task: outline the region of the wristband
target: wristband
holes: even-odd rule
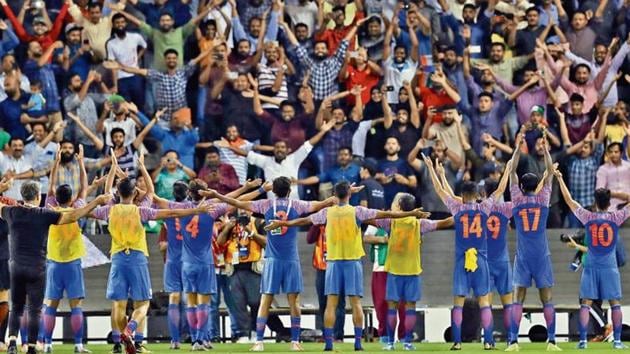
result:
[[[257,189],[257,190],[259,194],[264,194],[266,191],[265,190],[262,186]]]

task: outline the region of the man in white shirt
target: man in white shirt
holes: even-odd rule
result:
[[[10,155],[0,153],[0,171],[2,177],[13,178],[14,180],[11,186],[4,194],[4,196],[17,200],[22,200],[20,189],[23,183],[30,179],[33,175],[33,168],[31,160],[28,157],[24,156],[24,143],[22,139],[18,138],[12,138],[9,143],[10,147]]]
[[[127,19],[121,14],[117,13],[112,16],[112,28],[113,36],[106,42],[107,60],[116,61],[128,67],[139,68],[139,59],[143,54],[147,47],[147,43],[140,34],[132,32],[127,32]],[[127,100],[134,103],[139,107],[143,107],[144,103],[145,93],[143,85],[144,80],[141,76],[121,70],[117,70],[118,86],[118,93]]]
[[[37,180],[41,183],[40,191],[47,191],[49,186],[49,180],[47,172],[54,161],[59,148],[59,144],[53,141],[56,134],[65,127],[65,121],[60,121],[54,124],[54,128],[47,132],[45,123],[35,123],[31,125],[32,129],[32,135],[33,139],[24,147],[24,154],[26,158],[32,162],[32,167],[34,172],[42,176]]]
[[[278,177],[284,176],[293,179],[298,179],[298,171],[301,164],[306,158],[315,145],[321,140],[326,133],[332,129],[335,124],[335,120],[331,119],[322,125],[320,131],[294,152],[288,154],[288,147],[285,141],[279,141],[274,144],[274,157],[267,156],[251,151],[247,154],[247,163],[260,167],[264,172],[266,180],[272,180]],[[299,199],[299,197],[297,185],[292,185],[291,192],[289,198],[294,199]],[[274,192],[268,192],[267,198],[275,198]]]

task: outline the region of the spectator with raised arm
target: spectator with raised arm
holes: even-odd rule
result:
[[[210,50],[201,53],[182,68],[178,68],[178,63],[183,53],[178,52],[174,49],[167,49],[162,55],[166,64],[166,71],[160,71],[153,69],[140,69],[135,67],[131,67],[118,62],[109,61],[104,64],[104,67],[115,70],[120,70],[145,77],[155,85],[156,91],[156,107],[159,109],[166,109],[165,114],[162,115],[159,124],[164,128],[168,127],[169,122],[176,112],[182,109],[186,109],[188,105],[186,93],[186,87],[188,80],[194,73],[198,64],[202,59],[210,54]],[[189,121],[191,120],[189,109],[188,111],[188,117],[182,119]]]
[[[53,67],[49,62],[55,49],[63,48],[63,42],[57,41],[44,50],[38,41],[31,41],[28,45],[27,54],[28,58],[23,66],[24,74],[28,76],[30,81],[40,80],[42,87],[42,93],[46,101],[45,107],[45,111],[51,124],[62,120],[60,100],[59,93]],[[63,136],[59,135],[55,137],[55,141],[60,141]]]
[[[111,16],[113,36],[106,43],[107,60],[119,62],[126,66],[136,68],[140,67],[139,62],[143,55],[147,47],[147,43],[141,35],[135,32],[128,31],[127,26],[127,19],[121,13],[117,13]],[[144,79],[139,75],[119,70],[116,74],[118,93],[127,100],[132,102],[139,107],[144,107]]]
[[[17,37],[24,43],[28,43],[35,41],[39,43],[44,50],[53,44],[59,37],[63,28],[64,18],[68,10],[68,6],[71,0],[65,1],[58,14],[54,23],[50,29],[49,24],[43,16],[38,16],[33,19],[33,30],[34,34],[28,34],[23,25],[23,20],[18,19],[8,5],[6,0],[0,0],[0,3],[6,16],[11,23]],[[24,1],[22,6],[27,6],[30,2]],[[44,7],[42,11],[47,11]]]
[[[237,189],[240,185],[239,180],[234,167],[229,164],[225,163],[221,160],[219,151],[217,147],[211,147],[206,150],[204,163],[197,175],[197,177],[207,183],[208,188],[215,190],[221,194],[227,194]]]
[[[236,0],[229,0],[232,5],[232,15],[233,37],[235,42],[239,42],[246,39],[250,45],[249,49],[251,54],[263,49],[259,44],[260,39],[268,41],[275,41],[278,33],[278,21],[283,15],[283,8],[280,0],[273,0],[270,14],[268,6],[264,12],[247,18],[247,22],[241,22],[241,17],[239,17],[236,7]],[[269,16],[268,24],[266,21],[268,12]],[[261,0],[249,0],[253,2],[258,2]],[[246,33],[244,25],[248,25]]]
[[[68,113],[72,113],[80,117],[83,124],[91,131],[101,133],[98,129],[98,105],[104,101],[104,94],[89,90],[93,84],[100,87],[102,92],[101,77],[96,71],[90,71],[87,76],[86,80],[83,80],[79,74],[72,74],[69,79],[68,88],[63,99],[64,110]],[[85,155],[89,157],[96,157],[100,151],[95,148],[93,141],[86,136],[81,129],[74,124],[71,124],[66,134],[72,141],[76,141],[83,145],[84,149]]]
[[[326,98],[335,94],[338,90],[337,78],[344,62],[345,55],[350,42],[354,37],[359,26],[366,20],[363,19],[356,22],[347,33],[332,57],[328,55],[328,48],[326,42],[316,42],[314,49],[314,57],[310,57],[305,47],[300,44],[295,36],[286,23],[280,22],[284,32],[292,46],[297,46],[297,56],[302,66],[306,68],[310,68],[309,84],[313,90],[313,96],[316,101],[320,102]]]
[[[385,84],[387,87],[388,102],[394,104],[398,104],[398,93],[404,81],[412,82],[416,74],[418,67],[418,48],[419,44],[418,39],[414,31],[409,34],[411,45],[410,49],[400,43],[395,46],[392,54],[391,44],[393,35],[401,31],[399,27],[399,20],[398,13],[395,13],[387,29],[383,46],[383,58],[385,58],[382,64],[384,73]]]
[[[567,171],[568,187],[575,200],[586,207],[593,207],[594,199],[594,193],[596,185],[596,176],[604,150],[603,142],[607,116],[610,110],[606,110],[600,118],[600,122],[596,133],[592,131],[581,141],[568,147],[567,152],[569,156]],[[573,216],[569,214],[569,228],[580,227],[580,222]]]
[[[346,25],[346,10],[344,5],[340,5],[334,6],[331,12],[324,14],[324,1],[317,1],[318,9],[318,30],[315,34],[315,42],[325,42],[330,56],[334,55],[341,42],[357,23],[365,17],[363,10],[363,0],[358,0],[354,2],[356,9],[355,14],[350,24]],[[355,41],[352,41],[349,46],[349,50],[354,50]],[[328,25],[331,20],[335,23],[333,28],[328,28]]]

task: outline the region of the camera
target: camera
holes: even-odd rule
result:
[[[216,53],[218,54],[214,54],[214,59],[217,60],[224,60],[224,55],[220,53]]]
[[[239,215],[236,220],[238,224],[242,226],[246,226],[250,224],[251,219],[249,215],[245,214],[246,215]]]
[[[31,7],[37,10],[40,10],[44,8],[44,1],[40,0],[36,0],[31,3]]]
[[[560,241],[564,243],[569,243],[571,238],[578,244],[583,244],[585,236],[585,231],[580,229],[581,230],[577,230],[575,233],[569,234],[561,234],[560,237]]]

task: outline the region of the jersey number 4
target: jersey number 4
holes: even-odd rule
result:
[[[541,209],[539,208],[527,208],[519,211],[518,214],[521,218],[524,232],[536,232],[539,228]],[[533,219],[530,223],[530,215]]]
[[[186,231],[190,233],[192,238],[197,238],[199,231],[198,225],[199,217],[198,215],[195,215],[189,222],[186,226]]]
[[[463,238],[466,239],[472,234],[476,235],[477,238],[481,238],[483,233],[483,229],[481,219],[481,214],[476,214],[474,215],[471,222],[468,214],[464,214],[460,216],[460,221],[462,224],[463,234]]]

